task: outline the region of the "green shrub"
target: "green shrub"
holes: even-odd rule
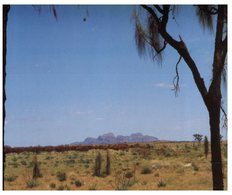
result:
[[[142,169],[141,174],[148,174],[152,173],[151,169],[147,167],[146,167]]]
[[[157,187],[166,187],[167,184],[163,181],[161,180],[157,183]]]
[[[62,185],[58,186],[57,190],[70,190],[70,187],[67,185]]]
[[[53,189],[56,188],[56,184],[54,183],[52,183],[48,186],[51,186],[49,187]]]
[[[194,163],[192,163],[193,170],[195,171],[199,171],[199,167]]]
[[[13,162],[16,162],[17,160],[18,159],[14,156],[12,159]]]
[[[133,173],[131,172],[126,172],[125,175],[126,179],[127,177],[128,179],[133,177]]]
[[[66,173],[64,172],[57,172],[57,177],[59,181],[65,181],[66,179]]]
[[[82,182],[80,180],[76,180],[75,183],[75,184],[77,187],[81,187],[82,186]]]
[[[21,163],[23,165],[27,165],[26,161],[22,160]]]
[[[37,186],[40,184],[34,179],[27,181],[26,184],[28,188],[32,188]]]
[[[93,184],[95,185],[90,186],[88,190],[96,190],[97,188],[96,189],[97,184]]]
[[[154,175],[155,177],[159,177],[160,176],[159,173],[155,173]]]
[[[16,180],[17,176],[7,176],[3,178],[5,179],[3,180],[10,182],[12,182]]]
[[[57,190],[64,190],[64,186],[63,185],[59,185],[61,186],[58,186]]]

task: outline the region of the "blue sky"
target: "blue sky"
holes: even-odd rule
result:
[[[104,133],[112,132],[116,135],[126,135],[137,132],[155,136],[160,139],[171,140],[192,140],[194,132],[209,136],[208,114],[199,93],[196,88],[189,70],[184,62],[180,62],[180,92],[177,98],[172,90],[172,81],[175,74],[175,64],[179,57],[174,49],[167,47],[162,65],[158,65],[147,57],[140,58],[137,51],[134,38],[134,25],[131,17],[134,6],[57,6],[58,20],[54,18],[47,7],[43,7],[40,14],[31,6],[14,6],[10,9],[8,24],[8,45],[6,90],[7,94],[6,111],[5,144],[13,146],[46,145],[53,145],[66,144],[76,141],[81,141],[87,137],[95,137]],[[172,19],[168,29],[175,38],[181,35],[187,45],[208,87],[211,77],[211,67],[214,42],[213,38],[214,32],[209,32],[200,28],[194,12],[190,6],[181,6],[175,23]],[[221,134],[225,137],[226,133],[223,129]]]

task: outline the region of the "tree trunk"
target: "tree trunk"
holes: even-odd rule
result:
[[[3,65],[2,69],[3,73],[3,105],[3,114],[2,118],[3,124],[2,130],[3,128],[3,148],[4,146],[4,135],[5,117],[5,109],[6,93],[5,89],[6,73],[6,62],[7,44],[7,27],[8,13],[10,10],[10,5],[3,5],[3,37]],[[3,152],[3,171],[5,167],[5,152]],[[4,182],[3,184],[3,191],[4,189]]]
[[[222,162],[221,154],[220,135],[220,98],[213,97],[211,102],[208,106],[209,116],[210,127],[211,137],[211,162],[212,170],[213,186],[213,190],[223,190],[224,188],[223,181]]]

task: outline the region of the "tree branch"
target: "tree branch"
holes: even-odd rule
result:
[[[178,66],[182,58],[182,56],[179,56],[179,58],[176,64],[176,69],[175,67],[176,71],[176,75],[173,80],[174,89],[173,90],[175,91],[175,95],[176,97],[178,93],[180,88],[179,87],[179,77]]]
[[[167,45],[167,43],[164,39],[163,47],[158,50],[153,47],[155,49],[156,53],[156,54],[153,58],[153,59],[163,51],[164,51]]]
[[[141,7],[142,7],[149,13],[153,16],[156,21],[157,24],[161,23],[159,21],[159,19],[158,17],[152,8],[146,5],[141,5]]]
[[[161,23],[163,25],[159,25],[159,31],[164,40],[166,40],[168,44],[169,44],[175,49],[176,49],[180,56],[182,56],[184,60],[190,69],[192,73],[194,80],[201,95],[206,105],[207,100],[206,99],[207,94],[207,90],[203,79],[202,79],[197,67],[194,61],[190,55],[186,46],[183,40],[181,38],[181,41],[177,41],[171,37],[169,33],[167,33],[166,28],[168,20],[169,10],[169,6],[165,5],[164,8],[164,15],[163,15]]]
[[[153,5],[162,15],[164,13],[162,8],[158,5]]]
[[[207,103],[207,91],[203,78],[202,78],[194,61],[190,55],[186,46],[183,40],[179,41],[175,40],[166,30],[166,26],[167,26],[170,8],[170,5],[164,5],[163,8],[163,13],[160,21],[158,17],[152,8],[146,5],[141,5],[145,10],[153,16],[158,26],[158,29],[160,34],[165,41],[174,48],[178,52],[180,56],[182,56],[184,60],[190,69],[192,73],[194,80],[201,95],[206,105]]]
[[[224,121],[222,127],[226,129],[227,129],[228,126],[227,125],[228,117],[227,119],[227,114],[221,105],[220,108],[223,113],[224,117]]]

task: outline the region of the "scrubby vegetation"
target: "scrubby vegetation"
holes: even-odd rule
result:
[[[204,144],[195,144],[192,142],[174,143],[168,142],[156,142],[147,144],[130,144],[127,148],[115,149],[104,148],[104,149],[98,147],[90,149],[86,151],[71,150],[63,151],[44,151],[36,152],[23,151],[15,153],[7,153],[6,156],[4,175],[4,189],[7,190],[179,190],[208,190],[212,189],[212,182],[210,156],[210,148],[207,154],[208,156],[206,159]],[[223,162],[223,166],[225,185],[227,187],[227,143],[222,140]]]

